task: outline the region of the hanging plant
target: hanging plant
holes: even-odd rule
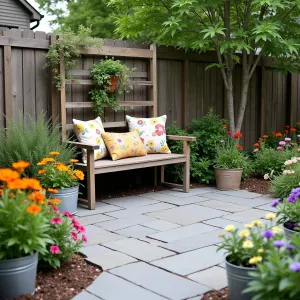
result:
[[[81,50],[86,47],[93,47],[101,50],[103,43],[102,39],[96,38],[91,37],[91,28],[87,28],[81,25],[80,25],[76,33],[69,28],[56,31],[55,34],[59,34],[59,39],[52,44],[50,46],[48,51],[45,55],[48,60],[45,66],[51,66],[54,74],[54,81],[57,89],[60,90],[61,86],[62,79],[59,73],[60,58],[63,57],[66,76],[67,79],[71,79],[68,73],[71,69],[75,67],[77,60],[81,54]]]
[[[130,73],[136,69],[131,69],[124,65],[118,60],[110,59],[106,59],[97,64],[93,64],[91,71],[91,76],[93,83],[93,88],[90,92],[92,103],[93,108],[99,115],[103,115],[104,111],[104,105],[108,105],[110,107],[115,111],[117,111],[120,109],[119,100],[119,95],[124,91],[129,91],[132,87],[130,80]]]

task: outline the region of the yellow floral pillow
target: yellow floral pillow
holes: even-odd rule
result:
[[[154,118],[138,118],[132,117],[127,115],[126,117],[129,127],[129,131],[132,131],[138,129],[141,139],[145,146],[148,153],[171,153],[171,152],[166,142],[166,137],[165,124],[167,119],[166,115]]]
[[[127,133],[114,133],[102,132],[102,136],[113,161],[128,157],[143,156],[147,155],[147,152],[140,138],[137,130]]]
[[[90,144],[96,144],[100,146],[99,150],[95,150],[94,153],[94,159],[97,160],[102,158],[108,156],[108,152],[106,148],[105,144],[101,136],[101,133],[105,131],[104,130],[101,119],[102,118],[98,117],[96,119],[88,121],[84,121],[73,119],[73,122],[75,131],[78,141],[83,143]],[[83,154],[82,159],[84,163],[87,163],[87,156],[86,151],[87,150],[83,149]]]

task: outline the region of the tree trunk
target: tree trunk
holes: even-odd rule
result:
[[[249,87],[249,84],[250,80],[248,75],[244,75],[243,78],[242,88],[241,93],[241,100],[238,114],[237,118],[237,122],[235,130],[235,132],[240,132],[241,130],[242,125],[244,117],[246,107],[247,103],[247,99]]]
[[[226,87],[226,93],[228,110],[229,126],[229,130],[233,132],[234,132],[235,128],[235,123],[234,108],[234,104],[233,89],[232,72],[227,72],[227,75],[228,87]]]

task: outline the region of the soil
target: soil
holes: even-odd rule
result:
[[[229,292],[228,288],[225,288],[221,290],[214,290],[207,293],[202,296],[201,300],[229,300]]]
[[[26,295],[15,298],[15,300],[27,300],[31,299],[38,300],[67,300],[71,299],[76,295],[86,288],[98,277],[101,272],[99,268],[93,265],[86,262],[83,256],[79,255],[74,255],[72,259],[61,266],[61,268],[54,270],[38,271],[36,283],[36,291],[34,295]]]
[[[266,180],[265,180],[262,178],[253,177],[249,177],[246,181],[241,183],[240,189],[247,190],[250,192],[253,192],[261,194],[272,194],[272,192],[270,190],[270,181]]]

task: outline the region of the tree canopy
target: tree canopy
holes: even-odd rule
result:
[[[36,0],[39,4],[41,8],[45,10],[49,15],[56,16],[52,23],[58,25],[62,28],[69,28],[76,32],[80,25],[87,27],[91,27],[92,31],[92,36],[104,38],[115,38],[114,32],[115,28],[114,19],[116,15],[113,8],[107,6],[107,1],[103,0]]]
[[[300,14],[300,0],[110,0],[109,3],[119,12],[121,17],[117,21],[117,30],[123,38],[154,42],[162,44],[194,49],[201,51],[214,50],[217,54],[218,61],[209,66],[220,67],[227,96],[230,130],[235,131],[241,130],[247,99],[249,84],[251,78],[262,56],[271,56],[277,58],[277,64],[289,71],[299,70],[300,32],[300,25],[298,21]],[[242,64],[243,73],[241,93],[235,97],[233,90],[233,78],[232,74],[235,67],[238,63]],[[239,107],[237,117],[234,113],[234,107],[238,101]]]

